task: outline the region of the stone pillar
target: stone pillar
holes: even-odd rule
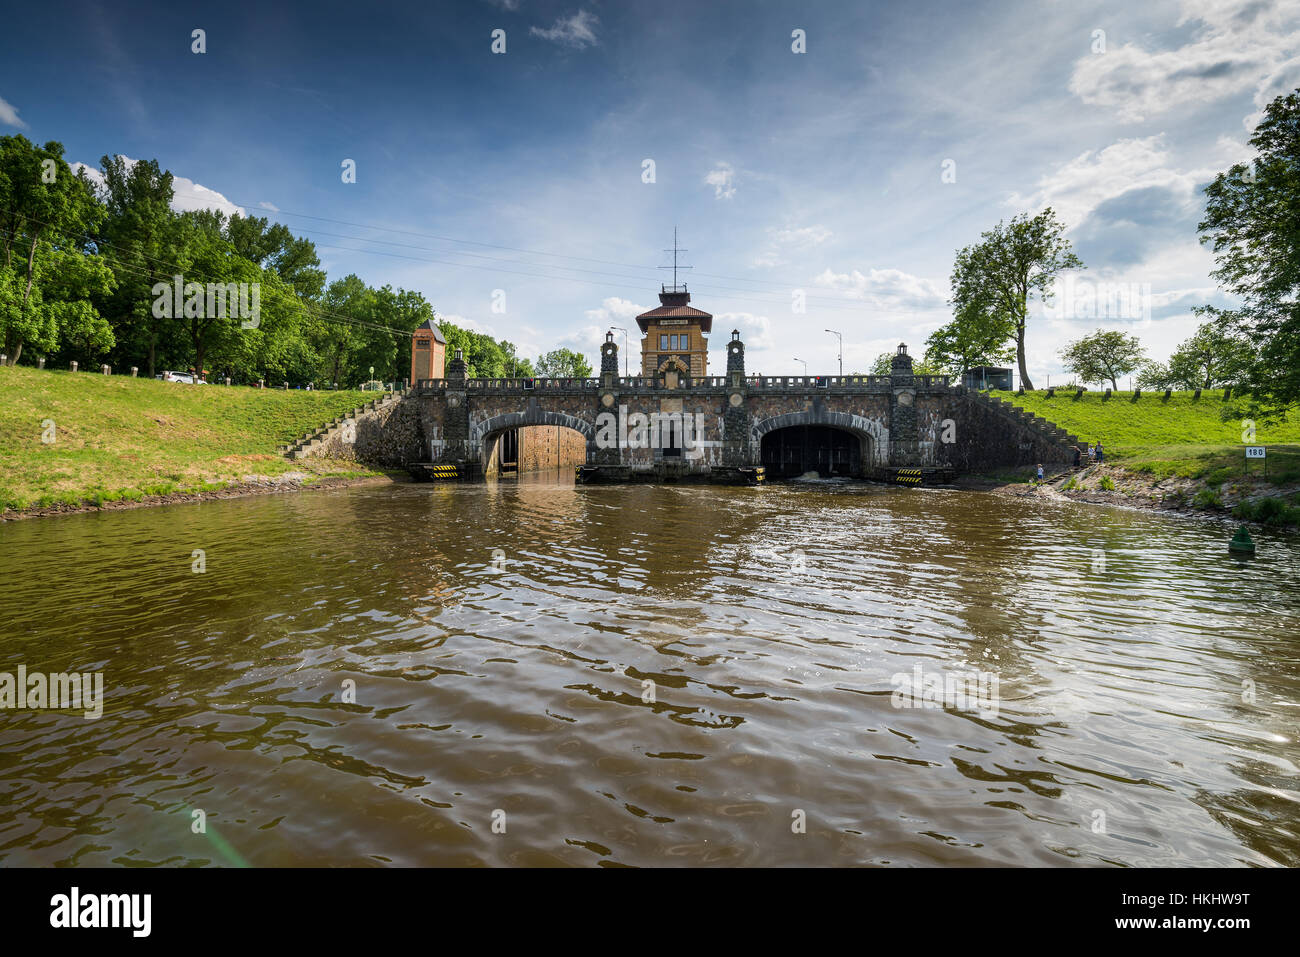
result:
[[[137,377],[138,371],[138,367],[132,366],[131,369],[131,377]]]
[[[446,407],[446,418],[444,432],[446,444],[446,455],[450,460],[463,461],[472,458],[470,446],[468,398],[466,389],[467,365],[463,358],[463,350],[456,349],[454,357],[448,365],[445,373],[446,385],[445,399]]]
[[[37,367],[39,370],[43,370],[45,366],[45,360],[44,356],[37,359]]]
[[[758,464],[758,453],[756,449],[751,457],[749,434],[751,423],[747,402],[747,387],[745,375],[744,346],[738,331],[733,329],[731,339],[727,347],[726,396],[723,417],[723,465],[734,467]]]
[[[916,393],[912,363],[905,344],[900,344],[891,364],[890,384],[891,388],[889,465],[894,466],[916,466],[921,464],[915,403]]]
[[[70,362],[70,371],[74,373],[78,371],[78,362],[74,360]]]
[[[8,356],[5,354],[0,354],[0,366],[8,365]]]
[[[227,376],[224,380],[225,385],[228,387],[231,385],[231,378]]]
[[[606,385],[612,385],[611,378],[618,378],[618,347],[614,340],[612,332],[607,332],[605,342],[601,347],[601,373],[602,383]]]
[[[104,363],[101,367],[101,373],[104,375],[109,375],[111,370],[110,366]]]
[[[617,444],[617,427],[614,433],[615,443],[602,448],[601,439],[608,439],[608,430],[603,431],[599,426],[602,414],[607,413],[613,416],[616,423],[619,412],[618,408],[620,395],[618,389],[618,347],[611,332],[607,332],[605,342],[601,348],[600,386],[596,416],[597,428],[587,447],[587,460],[590,465],[617,465],[621,463],[621,450]]]

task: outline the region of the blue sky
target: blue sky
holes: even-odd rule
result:
[[[1191,306],[1223,301],[1209,276],[1211,256],[1197,241],[1203,186],[1216,172],[1252,155],[1246,144],[1254,117],[1273,96],[1300,86],[1300,4],[1290,0],[1148,0],[1133,2],[632,3],[467,0],[402,4],[24,4],[9,11],[0,45],[0,132],[64,142],[68,159],[95,167],[104,153],[155,159],[178,176],[178,207],[210,206],[271,216],[315,240],[328,273],[421,290],[442,316],[517,342],[528,355],[566,344],[596,358],[603,331],[654,305],[674,227],[679,228],[694,305],[716,314],[712,365],[721,369],[726,330],[741,328],[751,371],[785,374],[836,370],[835,328],[844,333],[845,371],[859,371],[901,340],[919,354],[927,334],[945,321],[952,254],[1003,218],[1053,205],[1088,268],[1076,282],[1150,289],[1150,318],[1034,315],[1028,337],[1031,374],[1061,376],[1060,346],[1100,326],[1133,330],[1160,359],[1195,328]],[[206,53],[191,53],[194,29],[205,30]],[[356,183],[341,182],[343,160],[356,162]],[[490,50],[496,29],[505,30],[506,53]],[[796,28],[806,34],[806,53],[791,51]],[[646,159],[654,160],[654,183],[642,182]],[[497,289],[505,291],[504,312],[492,311]]]

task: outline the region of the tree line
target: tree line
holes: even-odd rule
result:
[[[1118,377],[1135,373],[1141,388],[1207,388],[1230,385],[1260,413],[1282,412],[1300,403],[1300,89],[1271,101],[1250,140],[1258,158],[1223,171],[1205,188],[1206,212],[1198,227],[1200,242],[1212,249],[1217,264],[1211,275],[1242,304],[1235,309],[1201,306],[1192,311],[1204,321],[1165,363],[1150,362],[1137,338],[1121,331],[1100,329],[1069,344],[1061,353],[1067,369],[1084,382],[1109,382],[1116,390]],[[956,375],[979,366],[999,366],[1015,358],[1023,388],[1034,389],[1024,359],[1030,300],[1051,303],[1053,287],[1062,271],[1085,268],[1064,237],[1065,227],[1049,207],[1036,215],[1021,214],[981,235],[980,241],[957,252],[950,280],[953,319],[931,335],[915,371]],[[879,357],[872,371],[888,372],[889,355]]]
[[[120,156],[101,158],[100,182],[64,162],[62,144],[52,141],[39,147],[20,135],[0,137],[0,342],[7,364],[32,363],[39,357],[63,366],[74,359],[89,369],[105,362],[120,370],[135,365],[150,377],[164,369],[191,370],[249,384],[259,379],[351,388],[369,379],[396,381],[409,375],[412,330],[432,318],[446,337],[449,356],[462,349],[471,376],[589,376],[592,370],[582,355],[567,349],[552,350],[533,362],[512,343],[438,319],[432,306],[419,291],[369,286],[353,273],[329,282],[312,242],[263,217],[173,209],[173,176],[154,160],[130,162]],[[257,284],[258,315],[252,321],[228,308],[158,309],[159,290],[178,276],[186,283]]]

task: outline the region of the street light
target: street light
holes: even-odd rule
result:
[[[610,329],[614,331],[618,331],[622,332],[624,340],[624,365],[625,367],[624,378],[628,378],[628,330],[622,327],[615,327],[611,326]]]
[[[803,360],[796,357],[795,356],[794,360],[802,363],[804,367],[804,377],[807,378],[807,363]]]
[[[843,373],[842,353],[843,349],[842,342],[842,333],[834,330],[825,329],[826,332],[836,335],[839,341],[839,374],[842,379]]]

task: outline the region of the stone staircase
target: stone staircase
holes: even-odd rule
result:
[[[1006,400],[983,393],[972,391],[971,396],[976,400],[995,410],[1001,415],[1010,419],[1027,428],[1037,431],[1050,442],[1067,451],[1073,446],[1078,446],[1086,452],[1086,444],[1076,436],[1039,415],[1017,407]]]
[[[402,398],[406,392],[398,390],[385,393],[348,413],[339,416],[310,433],[306,434],[295,442],[278,446],[276,450],[290,460],[298,460],[309,457],[311,453],[341,431],[349,421],[354,423],[361,415],[378,410]]]

